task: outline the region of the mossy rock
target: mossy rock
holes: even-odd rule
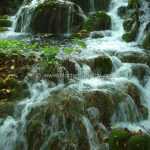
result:
[[[2,103],[0,103],[0,118],[5,118],[9,116],[12,116],[15,111],[15,104],[17,103],[13,102],[9,102],[5,101]]]
[[[0,27],[10,27],[12,23],[11,22],[10,20],[4,19],[0,19]]]
[[[131,137],[128,142],[128,149],[126,150],[149,150],[150,148],[150,137],[149,137],[146,135],[135,135]]]
[[[132,28],[130,32],[125,33],[122,37],[123,40],[127,42],[131,42],[135,40],[137,36],[139,29],[140,24],[139,23],[135,23]]]
[[[4,32],[8,31],[8,28],[4,27],[0,27],[0,32]]]
[[[128,32],[130,32],[134,24],[135,20],[133,18],[129,18],[123,22],[123,26],[125,31]]]
[[[89,32],[85,30],[80,30],[82,31],[72,33],[70,37],[71,37],[75,38],[73,37],[78,38],[80,39],[89,37]]]
[[[2,15],[4,16],[0,16],[0,19],[8,19],[8,16],[6,15]]]
[[[140,7],[140,3],[139,0],[128,0],[128,8],[133,8]]]
[[[109,146],[110,150],[127,150],[127,143],[131,136],[127,131],[123,130],[114,130],[110,133],[109,140]]]
[[[150,50],[150,31],[145,38],[142,44],[142,47],[145,49]]]
[[[113,65],[111,60],[107,55],[103,54],[99,55],[101,56],[91,59],[82,61],[84,62],[82,63],[86,63],[89,67],[90,65],[91,70],[95,73],[97,74],[104,75],[110,74],[113,68]]]
[[[60,34],[70,32],[75,32],[80,30],[84,22],[84,17],[80,15],[79,8],[76,4],[69,3],[65,2],[49,1],[45,1],[45,2],[37,7],[34,12],[31,24],[32,31],[35,33],[45,33]],[[20,29],[19,20],[17,30],[19,31]],[[69,23],[68,24],[68,19],[71,22]],[[71,12],[70,13],[70,14],[67,13]]]
[[[93,0],[93,3],[91,3],[91,0],[87,0],[86,3],[82,3],[84,2],[81,0],[70,0],[70,1],[75,3],[79,5],[85,13],[91,12],[94,11],[98,11],[103,10],[107,11],[109,7],[109,5],[111,1],[112,0]]]
[[[145,53],[139,52],[126,52],[119,54],[120,59],[124,62],[131,63],[135,63],[148,64],[146,65],[150,66],[150,56]]]
[[[107,30],[111,28],[111,18],[107,13],[103,11],[99,11],[99,12],[94,13],[90,16],[89,17],[87,21],[85,23],[83,27],[83,30],[91,31],[98,30]]]

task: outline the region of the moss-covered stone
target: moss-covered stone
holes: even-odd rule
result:
[[[6,19],[0,19],[0,27],[10,27],[11,25],[11,21]]]
[[[79,5],[85,13],[91,12],[94,11],[98,11],[103,10],[107,11],[109,7],[109,5],[111,1],[112,0],[93,0],[93,4],[91,1],[92,0],[87,0],[86,3],[85,2],[84,4],[82,0],[69,0]]]
[[[0,27],[0,32],[3,32],[8,31],[8,28],[4,27]]]
[[[103,11],[98,11],[100,12],[93,13],[88,19],[85,23],[83,27],[83,29],[88,31],[101,30],[106,30],[111,28],[111,19],[109,15],[107,15],[107,13]]]
[[[97,74],[104,75],[110,74],[113,68],[113,65],[111,60],[107,55],[103,54],[99,55],[101,56],[92,59],[86,60],[82,60],[81,62],[79,60],[79,64],[80,62],[81,64],[82,66],[82,63],[86,63],[89,67],[90,65],[91,70],[95,73]]]
[[[124,62],[131,63],[135,63],[148,64],[146,65],[150,66],[150,58],[147,54],[139,52],[126,52],[119,54],[120,59]]]
[[[126,41],[127,42],[131,42],[135,40],[138,33],[140,24],[139,23],[135,23],[132,28],[130,32],[125,33],[122,37],[122,39]],[[128,28],[127,29],[128,31]]]
[[[146,135],[135,135],[131,137],[128,142],[128,150],[149,150],[150,148],[150,137],[149,137]]]
[[[150,31],[145,38],[142,44],[142,47],[145,49],[150,50]]]
[[[46,1],[46,2],[38,6],[35,11],[33,15],[32,24],[31,22],[31,27],[34,33],[50,33],[57,34],[69,32],[78,31],[82,26],[84,22],[84,17],[81,16],[79,11],[79,7],[75,4],[73,4],[66,2],[60,2],[50,1]],[[18,31],[20,30],[18,25]]]
[[[131,136],[127,131],[123,130],[115,130],[111,132],[110,135],[109,140],[109,144],[110,150],[127,150],[127,143]]]

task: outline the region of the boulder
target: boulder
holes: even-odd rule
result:
[[[149,32],[143,41],[142,46],[143,48],[150,51],[150,32]]]
[[[128,51],[130,52],[124,52],[118,55],[118,56],[121,60],[121,61],[129,63],[135,63],[148,64],[146,65],[150,66],[150,56],[145,53],[139,52],[132,52]]]
[[[88,19],[85,23],[83,27],[83,30],[92,31],[99,30],[97,31],[102,30],[107,30],[111,28],[111,18],[106,12],[102,11],[97,11],[99,12],[93,13],[91,14]]]
[[[81,7],[83,11],[87,13],[90,12],[103,10],[107,11],[109,7],[110,1],[112,0],[87,0],[85,4],[82,0],[69,0],[77,4]]]
[[[80,8],[76,4],[69,2],[46,1],[46,2],[38,6],[33,14],[33,16],[31,24],[32,31],[35,33],[48,33],[57,34],[70,32],[74,31],[78,31],[81,27],[83,25],[85,17],[84,19],[83,15],[80,12]]]

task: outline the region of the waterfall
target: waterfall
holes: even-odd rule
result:
[[[16,110],[22,109],[19,116],[16,117],[18,118],[9,117],[5,120],[2,126],[0,126],[0,138],[1,140],[0,145],[0,149],[7,150],[15,150],[17,141],[20,140],[19,142],[23,143],[22,148],[23,149],[27,149],[27,144],[24,135],[25,130],[27,121],[26,118],[33,108],[34,108],[41,105],[46,99],[49,95],[50,90],[53,90],[48,88],[48,85],[46,81],[42,81],[34,84],[29,84],[29,87],[31,98],[28,98],[19,103],[16,107],[17,107]]]
[[[95,12],[95,4],[94,0],[91,0],[89,1],[90,5],[90,12]]]
[[[139,31],[136,41],[138,44],[141,44],[144,39],[146,35],[146,30],[145,32],[146,28],[146,27],[150,20],[150,14],[149,16],[150,13],[149,2],[147,2],[143,0],[140,1],[141,9],[142,10],[144,14],[139,17],[141,25]]]
[[[46,0],[32,0],[28,5],[27,0],[25,0],[23,4],[19,9],[17,13],[13,18],[12,31],[15,31],[24,33],[28,32],[28,33],[32,31],[30,29],[29,26],[31,22],[33,13],[35,9],[38,5],[43,3]]]
[[[42,126],[47,126],[48,131],[41,144],[38,148],[41,150],[49,149],[51,143],[58,137],[59,137],[54,145],[59,143],[62,150],[72,149],[76,150],[81,148],[78,145],[86,139],[83,143],[88,145],[90,150],[109,150],[105,137],[108,141],[109,132],[104,123],[112,125],[117,128],[127,128],[133,131],[141,131],[146,133],[150,133],[150,103],[149,99],[150,91],[150,73],[148,65],[139,62],[142,58],[148,54],[136,45],[145,37],[145,30],[146,26],[149,21],[149,12],[147,2],[141,0],[142,8],[145,12],[145,16],[140,18],[141,26],[139,30],[139,34],[136,42],[127,43],[122,40],[122,36],[125,32],[123,28],[123,19],[117,15],[118,8],[122,6],[127,6],[129,0],[112,0],[110,6],[108,13],[111,17],[112,21],[112,26],[110,30],[104,31],[99,31],[105,34],[103,38],[94,39],[90,37],[83,39],[86,44],[86,49],[82,48],[80,53],[73,53],[69,55],[59,52],[61,62],[65,55],[74,64],[77,71],[77,75],[75,78],[71,79],[66,83],[51,86],[50,82],[43,80],[32,83],[28,82],[29,90],[31,96],[19,101],[16,105],[16,110],[14,116],[8,116],[0,127],[0,150],[13,150],[18,149],[17,144],[24,150],[28,150],[28,143],[26,135],[28,124],[28,118],[34,108],[36,108],[47,105],[50,110],[51,111],[46,123],[42,119],[41,122]],[[24,2],[14,18],[13,23],[13,31],[26,32],[30,32],[29,26],[31,22],[32,16],[36,6],[44,2],[44,0],[32,0],[30,3]],[[70,33],[73,21],[74,3],[63,0],[59,0],[59,2],[67,5],[67,16],[65,22],[65,26],[67,29],[67,33]],[[106,56],[112,63],[112,68],[110,72],[106,74],[99,73],[95,73],[95,67],[100,59],[104,60]],[[148,108],[149,118],[144,120],[142,114],[141,105],[146,108]],[[148,70],[140,72],[141,70],[137,74],[133,71],[133,67],[138,65],[141,65],[142,69],[146,68]],[[56,29],[59,33],[61,26],[60,19],[61,13],[59,10],[58,17],[58,23]],[[81,8],[77,7],[79,15],[86,19],[85,15]],[[95,11],[94,4],[94,0],[90,0],[91,12]],[[144,84],[141,84],[137,76],[140,74],[144,75],[143,79]],[[98,68],[107,69],[107,66],[102,66],[104,62],[98,64]],[[136,55],[142,56],[134,62],[133,60]],[[67,73],[67,67],[71,70],[73,65],[71,64],[64,69]],[[71,48],[74,47],[79,47],[71,44]],[[80,134],[84,134],[84,136],[79,138]],[[66,146],[70,145],[74,147],[69,148]],[[103,103],[106,108],[102,107]],[[65,45],[69,45],[66,41]],[[64,45],[61,44],[63,50]],[[48,102],[52,100],[52,104]],[[56,40],[52,43],[55,44]],[[147,56],[144,60],[147,60]]]
[[[87,132],[88,140],[89,140],[90,148],[92,150],[96,150],[100,149],[100,147],[97,139],[96,136],[95,132],[89,120],[85,117],[83,117],[82,120]]]

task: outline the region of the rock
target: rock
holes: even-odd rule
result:
[[[71,61],[66,59],[67,60],[64,60],[61,62],[62,66],[66,69],[68,73],[73,75],[77,74],[77,69],[76,71],[75,63]]]
[[[146,77],[150,75],[149,68],[148,66],[141,64],[132,64],[132,69],[133,75],[137,77],[141,84],[144,85],[148,82],[145,78]]]
[[[95,74],[102,75],[106,75],[110,74],[113,68],[113,65],[111,60],[107,55],[103,54],[102,54],[98,57],[86,60],[82,60],[81,62],[78,62],[82,64],[82,62],[87,64],[89,67],[90,65],[90,67],[93,73],[94,72]]]
[[[150,32],[149,32],[143,41],[142,46],[144,49],[150,50]]]
[[[128,140],[132,137],[131,136],[127,131],[123,130],[119,129],[121,130],[115,130],[111,131],[109,138],[109,146],[110,150],[127,150],[127,144]]]
[[[11,25],[11,21],[6,19],[0,19],[0,27],[10,27]]]
[[[87,12],[98,11],[103,10],[107,11],[109,7],[110,1],[111,0],[94,0],[90,1],[92,0],[87,0],[86,3],[82,3],[84,2],[81,0],[69,0],[77,4],[81,7],[84,12],[89,13]],[[94,7],[93,5],[94,3]]]
[[[135,40],[137,36],[139,30],[140,24],[139,23],[135,23],[132,28],[130,32],[125,33],[122,37],[122,39],[126,41],[127,42],[131,42]]]
[[[4,102],[0,102],[0,118],[5,118],[9,116],[12,116],[15,111],[15,104],[17,103],[13,102],[9,102],[5,101]]]
[[[8,31],[8,28],[4,27],[0,27],[0,32],[3,32]]]
[[[135,21],[134,18],[127,18],[129,19],[125,19],[123,23],[124,30],[127,32],[130,32],[133,26]]]
[[[68,32],[79,31],[84,22],[84,17],[80,14],[79,10],[80,11],[79,7],[75,4],[68,2],[60,2],[50,1],[46,1],[46,2],[38,6],[35,11],[33,15],[32,24],[31,22],[31,27],[34,33],[48,33],[57,34],[64,33]],[[18,30],[19,32],[19,28],[18,26]]]
[[[103,38],[104,36],[104,34],[103,33],[98,31],[93,31],[95,32],[91,32],[91,35],[90,33],[91,38],[97,39],[98,38]]]
[[[89,37],[89,32],[85,30],[80,30],[82,31],[72,33],[71,36],[71,37],[76,38],[80,38],[78,39],[85,38]]]
[[[120,16],[122,19],[127,13],[127,7],[123,6],[122,6],[120,7],[119,7],[117,12],[118,16]]]
[[[129,63],[135,63],[148,64],[146,65],[150,66],[150,56],[145,53],[139,52],[124,52],[118,55],[118,56],[121,60],[121,61]]]
[[[100,112],[99,116],[100,120],[104,125],[108,125],[110,123],[110,119],[113,114],[115,111],[119,103],[120,102],[124,100],[125,100],[125,99],[127,95],[124,94],[120,92],[116,89],[102,89],[98,91],[94,91],[88,92],[90,91],[83,93],[84,98],[86,102],[87,107],[93,107],[98,108]]]
[[[150,146],[150,137],[146,135],[142,134],[140,135],[135,135],[130,138],[128,142],[128,149],[126,150],[138,150],[136,149],[143,150],[149,150]]]
[[[146,135],[139,132],[140,133],[136,132],[138,133],[131,132],[127,129],[123,130],[124,129],[119,129],[111,131],[109,138],[109,144],[110,150],[138,150],[136,149],[143,150],[149,150],[150,146],[149,141],[150,143],[150,137]]]
[[[83,27],[83,30],[92,31],[99,30],[97,31],[102,30],[107,30],[111,28],[111,19],[109,15],[107,15],[107,13],[103,11],[99,11],[99,12],[94,13],[90,15],[88,19],[85,23]]]

